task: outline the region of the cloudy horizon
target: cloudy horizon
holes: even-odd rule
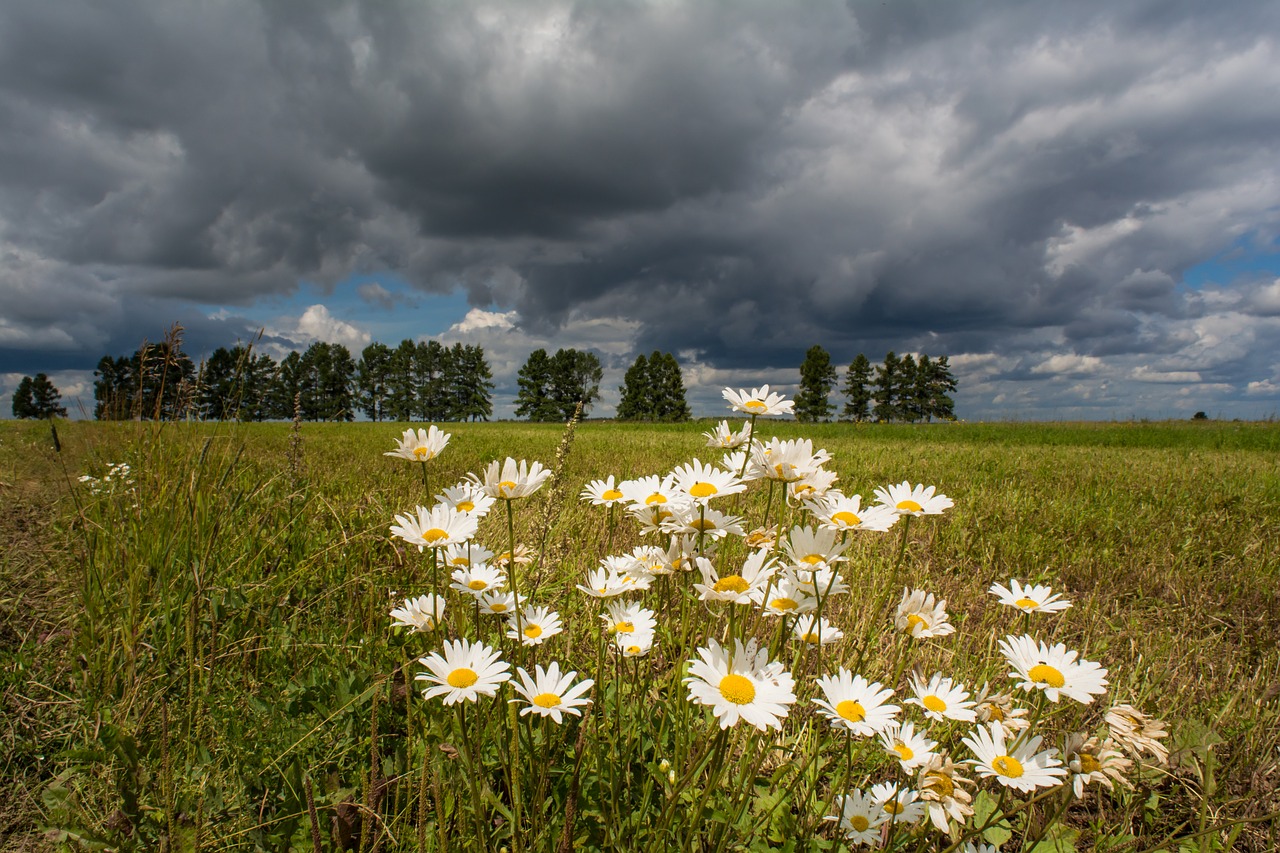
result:
[[[956,412],[963,420],[1272,417],[1280,410],[1280,61],[1276,3],[1074,2],[740,2],[335,2],[15,0],[0,7],[0,415],[23,375],[49,373],[70,408],[92,409],[92,368],[104,354],[125,355],[180,321],[192,357],[254,338],[277,354],[323,339],[351,347],[427,337],[483,345],[496,375],[495,416],[510,416],[516,371],[533,348],[592,349],[607,366],[599,415],[610,414],[627,363],[657,348],[678,355],[696,416],[721,414],[720,387],[770,384],[794,391],[805,349],[820,343],[842,369],[860,351],[876,363],[888,350],[949,356],[959,383]]]

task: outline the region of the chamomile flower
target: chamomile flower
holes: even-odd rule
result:
[[[928,810],[930,821],[940,832],[949,833],[949,819],[962,825],[973,813],[972,796],[965,790],[965,786],[973,786],[973,781],[959,774],[950,758],[941,753],[933,756],[919,768],[917,779],[920,795]]]
[[[1149,716],[1131,705],[1125,704],[1117,704],[1110,709],[1105,716],[1105,722],[1114,738],[1121,744],[1135,754],[1149,753],[1162,765],[1167,765],[1169,756],[1168,749],[1160,740],[1168,736],[1166,724],[1160,720]]]
[[[620,632],[614,635],[613,640],[614,648],[625,657],[641,657],[649,653],[653,646],[655,640],[653,631],[645,632],[637,631],[633,633],[624,633]]]
[[[513,682],[514,691],[521,695],[528,704],[519,711],[521,716],[531,713],[550,718],[557,724],[562,723],[563,714],[582,715],[581,707],[592,703],[586,696],[594,685],[594,680],[586,679],[574,684],[577,673],[572,671],[562,675],[557,662],[553,661],[545,670],[541,665],[536,666],[533,677],[523,668],[516,669],[520,680]],[[521,701],[513,698],[512,703]]]
[[[391,610],[390,615],[395,621],[392,627],[408,627],[412,632],[425,632],[434,629],[442,620],[446,604],[444,597],[431,594],[426,594],[415,598],[406,598],[401,607]]]
[[[775,576],[772,585],[752,593],[752,600],[765,614],[775,616],[790,616],[815,611],[818,601],[794,577],[784,576]]]
[[[592,505],[611,506],[624,499],[624,494],[616,487],[614,475],[610,474],[606,480],[593,480],[586,485],[580,494],[581,500],[590,501]]]
[[[1037,752],[1043,739],[1039,736],[1034,736],[1012,749],[1008,745],[1003,731],[999,725],[991,724],[984,728],[980,727],[962,741],[976,757],[971,762],[981,776],[995,779],[1005,786],[1024,793],[1033,791],[1039,787],[1051,787],[1059,784],[1068,773],[1055,757],[1056,749]]]
[[[898,520],[898,514],[890,508],[878,505],[861,507],[861,495],[846,496],[838,491],[830,491],[823,498],[815,500],[806,499],[805,503],[823,528],[841,532],[853,530],[884,532],[889,530]]]
[[[482,563],[455,570],[450,574],[453,581],[451,588],[478,597],[506,586],[507,578],[504,572],[499,568]]]
[[[514,612],[516,607],[524,605],[524,595],[518,599],[513,593],[493,590],[483,593],[479,596],[478,601],[481,612],[491,615],[500,616],[508,616]]]
[[[664,478],[657,475],[652,475],[623,482],[616,487],[624,494],[624,499],[634,507],[650,507],[687,502],[686,498],[674,487],[673,478],[669,475]]]
[[[777,569],[777,563],[764,551],[753,551],[746,559],[738,573],[720,574],[709,559],[697,558],[697,565],[702,575],[703,583],[693,585],[702,601],[721,601],[744,605],[752,603],[753,596],[763,596],[765,588]]]
[[[913,485],[907,480],[902,483],[875,490],[875,496],[880,503],[891,508],[898,514],[916,516],[940,514],[954,505],[953,501],[945,495],[935,493],[935,486]]]
[[[624,576],[606,565],[592,570],[588,573],[585,585],[579,584],[576,588],[592,597],[601,598],[606,598],[630,592],[635,588],[633,584],[626,583]]]
[[[915,696],[906,700],[910,704],[914,704],[923,708],[927,717],[937,721],[949,719],[965,722],[975,722],[974,702],[969,699],[970,694],[961,685],[954,683],[951,678],[936,673],[926,682],[913,672],[911,683]]]
[[[904,588],[903,597],[897,609],[895,620],[895,627],[917,639],[945,636],[954,633],[955,627],[949,624],[945,607],[946,603],[945,599],[937,600],[933,594],[918,589],[910,590]]]
[[[604,621],[606,632],[611,635],[626,635],[638,633],[647,633],[652,634],[656,627],[655,612],[636,603],[622,602],[611,602],[600,618]]]
[[[731,534],[739,536],[743,535],[740,517],[725,514],[713,509],[688,506],[677,506],[672,509],[672,515],[661,523],[660,530],[667,534],[697,536],[700,532],[704,538],[721,539]]]
[[[924,817],[926,808],[917,791],[891,782],[883,782],[873,786],[870,792],[871,799],[880,806],[884,816],[884,822],[893,822],[900,825],[912,825],[917,823]]]
[[[844,632],[825,618],[819,618],[814,615],[805,615],[797,618],[791,635],[796,639],[810,645],[826,645],[836,642],[844,637]]]
[[[691,702],[711,707],[722,729],[726,729],[742,720],[762,731],[781,728],[781,719],[787,716],[789,708],[796,701],[793,678],[781,662],[769,662],[767,648],[758,648],[754,639],[746,645],[735,639],[732,653],[710,638],[708,648],[698,648],[699,660],[689,661],[689,675],[684,679]]]
[[[495,499],[482,491],[474,485],[465,481],[443,491],[443,493],[436,496],[436,502],[450,507],[459,512],[467,514],[477,518],[482,518],[486,516],[495,503]]]
[[[848,592],[848,587],[835,569],[823,567],[815,571],[799,570],[792,571],[798,585],[808,594],[825,600],[831,596],[844,594]]]
[[[889,756],[899,761],[903,770],[908,773],[923,765],[935,754],[936,742],[930,739],[922,732],[917,733],[911,721],[900,723],[894,722],[884,727],[878,734],[879,739]]]
[[[1113,791],[1115,781],[1126,787],[1132,787],[1126,775],[1133,763],[1116,749],[1117,744],[1109,740],[1102,742],[1096,737],[1089,737],[1082,733],[1074,733],[1068,736],[1064,755],[1075,797],[1083,797],[1085,785],[1096,782]]]
[[[812,441],[808,439],[781,440],[775,437],[765,443],[759,444],[753,449],[750,464],[754,477],[760,479],[769,479],[786,483],[796,482],[816,471],[830,459],[830,454],[822,449],[814,450]]]
[[[496,499],[508,501],[525,497],[532,494],[542,487],[551,477],[552,473],[536,461],[531,464],[524,460],[517,461],[508,456],[502,463],[494,459],[485,469],[482,475],[468,474],[469,479],[486,494]]]
[[[706,447],[725,449],[733,449],[745,443],[748,437],[748,428],[745,424],[740,430],[734,431],[727,420],[721,420],[715,429],[702,434],[707,440]]]
[[[667,559],[667,552],[658,546],[648,545],[642,545],[636,547],[628,556],[635,562],[635,572],[656,576],[672,574],[674,570]]]
[[[491,559],[494,555],[492,551],[474,542],[447,546],[442,555],[444,564],[455,569],[468,567],[485,563]]]
[[[831,722],[833,729],[849,731],[858,736],[869,737],[886,729],[894,723],[901,707],[885,703],[893,694],[893,690],[884,688],[879,682],[868,682],[860,675],[854,675],[842,666],[834,675],[817,678],[817,683],[825,698],[813,700],[819,708],[819,712]]]
[[[398,524],[391,526],[390,532],[410,544],[417,545],[421,551],[426,547],[442,547],[466,542],[476,534],[478,523],[475,518],[443,505],[437,505],[429,510],[421,506],[416,507],[415,514],[395,515]]]
[[[1024,613],[1050,613],[1059,612],[1070,607],[1071,603],[1061,597],[1061,594],[1051,594],[1051,588],[1043,585],[1029,585],[1024,587],[1017,579],[1011,579],[1009,588],[994,582],[988,592],[997,596],[1001,604],[1013,607]]]
[[[1017,637],[1007,636],[998,646],[1014,670],[1008,676],[1020,680],[1018,687],[1024,690],[1042,690],[1051,702],[1058,702],[1061,695],[1084,704],[1091,704],[1093,696],[1105,693],[1108,682],[1105,677],[1108,671],[1095,662],[1078,659],[1078,652],[1067,650],[1064,644],[1047,645],[1027,635]]]
[[[695,458],[692,462],[677,468],[672,472],[674,487],[691,501],[704,506],[710,499],[722,497],[744,491],[747,486],[733,474],[711,465],[707,465]]]
[[[383,455],[403,458],[412,461],[425,463],[433,459],[441,453],[451,438],[451,434],[442,432],[434,425],[430,425],[428,429],[406,429],[395,450],[386,452]]]
[[[798,479],[788,484],[788,499],[793,502],[817,499],[831,492],[838,477],[837,473],[823,468],[818,468],[804,474]]]
[[[837,814],[824,816],[824,821],[837,823],[840,831],[848,843],[855,845],[879,845],[879,829],[886,817],[880,804],[875,801],[873,797],[859,790],[854,790],[850,795],[836,795],[833,799],[833,804],[837,809]]]
[[[814,570],[828,566],[846,559],[842,555],[848,544],[839,541],[837,533],[832,530],[807,527],[792,527],[782,543],[783,549],[792,565],[804,570]]]
[[[520,641],[522,645],[539,645],[549,638],[563,631],[558,613],[545,607],[534,606],[522,609],[519,614],[512,614],[506,636]]]
[[[429,671],[415,675],[415,680],[424,681],[432,685],[423,690],[424,700],[440,696],[446,706],[463,701],[475,702],[479,695],[493,696],[500,685],[511,678],[509,664],[499,659],[499,653],[481,642],[473,644],[463,640],[445,642],[443,655],[435,653],[418,660]]]
[[[743,389],[736,391],[727,387],[721,392],[724,399],[730,403],[732,410],[755,416],[773,416],[793,413],[794,401],[785,399],[781,394],[771,393],[768,384],[749,390]]]

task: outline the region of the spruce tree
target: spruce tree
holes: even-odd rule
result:
[[[371,421],[379,422],[388,416],[387,403],[390,392],[389,381],[392,357],[392,351],[385,343],[373,342],[364,348],[356,369],[356,381],[358,406]]]
[[[682,373],[678,362],[672,353],[659,353],[656,349],[649,359],[651,385],[654,389],[653,413],[656,420],[667,422],[678,422],[690,420],[691,411],[687,402]]]
[[[874,402],[873,417],[878,422],[890,422],[897,418],[897,401],[895,395],[898,389],[899,359],[893,351],[889,351],[885,357],[884,364],[876,366],[876,375],[872,397]]]
[[[901,420],[914,423],[923,417],[923,408],[917,405],[916,395],[917,367],[914,356],[910,352],[901,358],[896,378],[894,393],[896,416]]]
[[[864,354],[859,353],[850,364],[846,374],[846,382],[842,390],[847,399],[841,415],[846,420],[861,422],[870,419],[871,392],[869,388],[872,376],[871,364]]]
[[[948,356],[941,356],[932,364],[928,386],[929,391],[928,404],[929,415],[944,420],[955,421],[954,401],[950,395],[956,391],[957,383],[950,369]]]
[[[12,400],[12,414],[15,419],[28,419],[37,417],[32,388],[33,381],[31,377],[25,375],[14,392]]]
[[[801,376],[799,390],[795,398],[794,412],[797,421],[810,423],[828,420],[834,408],[829,399],[829,394],[837,379],[837,372],[831,361],[830,355],[822,346],[814,345],[807,352],[800,369]]]
[[[573,415],[579,403],[582,402],[582,417],[586,418],[592,402],[600,398],[599,385],[604,371],[597,355],[591,352],[561,348],[551,359],[551,385],[550,392],[559,420],[568,421]]]
[[[551,370],[551,360],[545,349],[539,348],[531,353],[517,375],[518,390],[515,402],[515,416],[526,417],[532,421],[553,421],[558,419],[558,412],[551,398],[552,375]]]
[[[414,362],[416,355],[416,345],[411,339],[404,339],[392,353],[389,365],[387,378],[388,394],[386,405],[389,416],[395,421],[409,421],[413,419],[417,396],[414,378]]]
[[[493,388],[492,373],[481,346],[455,344],[450,353],[450,362],[453,372],[451,383],[453,401],[451,418],[459,420],[488,420],[492,413],[491,397]]]
[[[642,352],[624,374],[624,384],[619,388],[620,400],[616,414],[617,420],[652,420],[653,390],[651,386],[650,365],[649,360]]]

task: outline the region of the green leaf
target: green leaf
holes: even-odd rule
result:
[[[1079,832],[1060,823],[1055,823],[1048,828],[1041,840],[1029,848],[1028,853],[1070,853],[1077,849],[1076,842],[1079,836]]]
[[[987,823],[995,811],[998,802],[985,791],[980,791],[974,799],[974,826],[981,826]],[[983,831],[982,836],[987,843],[1000,847],[1012,837],[1012,830],[1007,820],[1002,819],[989,826]]]

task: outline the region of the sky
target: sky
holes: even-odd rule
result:
[[[193,358],[250,339],[277,356],[325,339],[358,351],[370,342],[433,338],[483,345],[495,372],[495,415],[510,416],[517,371],[533,348],[590,348],[607,367],[597,415],[612,413],[623,371],[637,354],[658,349],[678,355],[695,415],[721,415],[720,388],[770,384],[794,393],[805,350],[818,343],[842,369],[861,351],[876,363],[888,351],[948,355],[959,383],[956,411],[965,420],[1271,417],[1280,409],[1280,5],[1273,2],[936,0],[631,0],[430,2],[426,0],[10,0],[0,5],[0,414],[23,375],[48,372],[73,412],[92,409],[92,369],[103,354],[125,355],[179,321]]]

